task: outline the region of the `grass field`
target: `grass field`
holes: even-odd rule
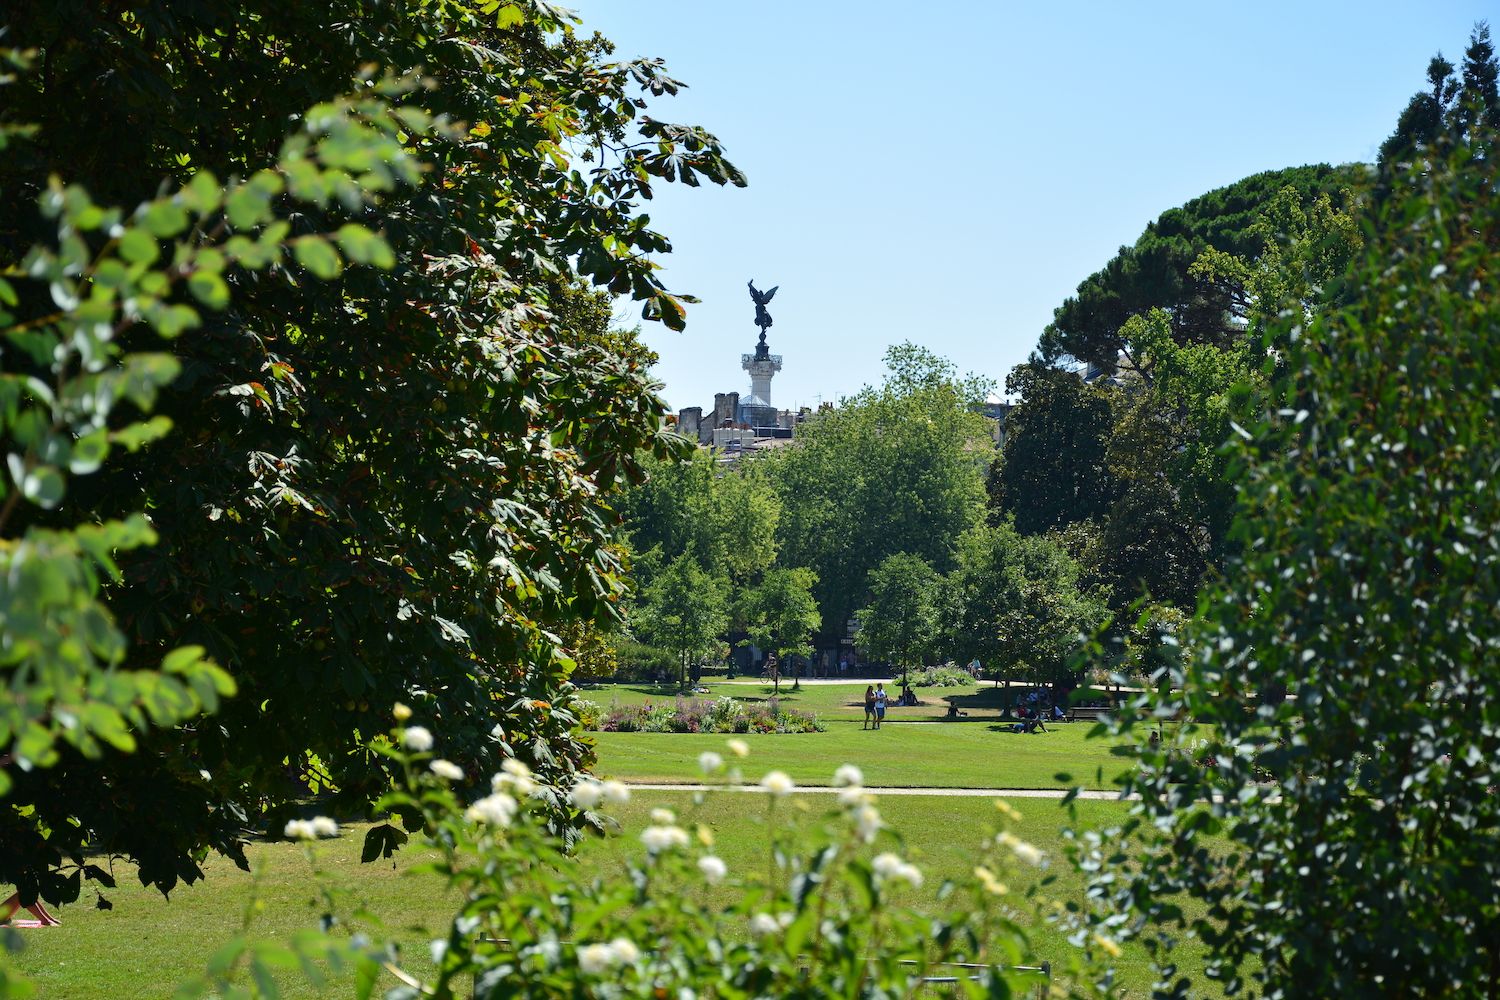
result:
[[[891,707],[888,714],[890,721],[941,720],[946,714],[951,700],[973,720],[987,718],[992,721],[1000,719],[1002,704],[1013,704],[1020,688],[1001,689],[986,683],[961,687],[914,688],[921,705],[910,707]],[[809,684],[794,692],[790,681],[783,681],[779,698],[783,706],[815,713],[824,720],[863,719],[864,684]],[[626,705],[676,700],[675,688],[645,684],[618,684],[601,686],[584,690],[582,696],[607,708],[612,704]],[[704,685],[710,692],[696,697],[711,699],[727,696],[746,702],[763,702],[774,695],[770,684],[711,682]],[[898,679],[885,685],[893,699],[901,691]]]
[[[799,693],[782,695],[784,705],[816,713],[827,724],[827,732],[791,735],[747,735],[758,767],[783,769],[802,785],[827,785],[839,763],[854,763],[863,768],[869,785],[891,787],[968,787],[1053,788],[1079,784],[1092,788],[1109,788],[1125,766],[1125,759],[1111,755],[1112,741],[1086,739],[1091,723],[1054,723],[1046,733],[1016,734],[999,722],[1001,697],[1013,702],[1016,693],[985,687],[919,689],[924,705],[890,709],[880,731],[863,729],[863,685],[805,685]],[[595,733],[600,774],[643,782],[698,781],[697,755],[706,749],[723,751],[725,736],[714,734]],[[671,701],[676,696],[647,685],[614,685],[587,692],[600,705]],[[712,684],[710,698],[725,694],[746,702],[770,698],[770,686]],[[969,718],[944,722],[948,704],[940,698],[954,698]]]
[[[201,970],[212,950],[238,932],[248,911],[254,936],[280,938],[315,924],[322,910],[299,846],[276,842],[254,845],[249,853],[257,874],[254,878],[217,859],[207,863],[208,881],[176,890],[169,902],[134,883],[128,872],[119,871],[120,888],[110,893],[115,909],[99,912],[86,901],[61,909],[62,928],[24,932],[27,949],[17,957],[20,970],[37,981],[40,997],[59,1000],[169,996],[173,985]],[[363,829],[356,826],[317,847],[322,866],[386,920],[388,933],[402,942],[416,969],[423,969],[428,941],[443,929],[456,904],[434,877],[407,873],[423,857],[421,850],[403,850],[393,862],[360,865],[358,858]],[[766,862],[765,799],[734,793],[712,795],[698,808],[689,792],[640,791],[619,813],[625,836],[586,844],[579,863],[595,869],[620,871],[626,851],[638,853],[637,833],[647,822],[647,811],[658,804],[676,808],[684,821],[706,823],[716,830],[717,850],[734,873],[762,869]],[[883,796],[879,805],[888,822],[904,835],[907,855],[924,869],[928,880],[918,896],[932,899],[944,877],[965,875],[973,865],[969,857],[997,816],[989,799]],[[1054,799],[1016,802],[1025,818],[1015,831],[1056,857],[1060,854],[1060,828],[1067,818]],[[1118,968],[1133,996],[1147,996],[1150,974],[1141,952],[1128,949]],[[1047,891],[1051,899],[1079,897],[1083,882],[1064,862],[1048,869],[1059,877]],[[1082,824],[1105,824],[1119,817],[1124,807],[1111,801],[1077,803]],[[1056,930],[1044,925],[1033,929],[1036,956],[1058,958],[1070,947]],[[783,819],[804,812],[819,814],[831,804],[825,796],[808,796],[779,811]],[[316,996],[306,983],[290,977],[284,983],[287,998]],[[1198,953],[1186,945],[1178,950],[1178,961],[1190,966]],[[346,986],[330,990],[330,996],[347,994]]]

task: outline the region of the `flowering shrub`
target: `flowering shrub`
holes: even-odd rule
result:
[[[598,731],[604,714],[602,706],[591,700],[579,698],[574,700],[571,704],[571,708],[581,728],[586,731]]]
[[[949,666],[930,666],[910,674],[912,687],[943,687],[970,686],[975,683],[973,676],[965,670]]]
[[[597,722],[594,728],[604,732],[689,733],[797,733],[822,732],[826,728],[815,714],[782,707],[775,698],[764,704],[744,705],[726,696],[712,702],[702,699],[678,698],[674,705],[646,703],[639,705],[613,705]],[[580,714],[580,725],[585,723]]]
[[[885,823],[857,768],[845,765],[834,777],[840,791],[818,825],[783,823],[806,814],[786,801],[796,791],[790,778],[776,770],[765,775],[746,805],[767,813],[767,863],[736,871],[716,853],[710,829],[668,809],[654,809],[645,829],[626,831],[625,871],[601,878],[581,870],[549,827],[542,789],[516,761],[492,778],[485,796],[473,802],[432,763],[434,752],[414,752],[396,742],[374,747],[397,765],[403,777],[377,807],[397,813],[438,857],[430,867],[453,885],[463,903],[429,946],[434,968],[426,982],[403,964],[397,952],[358,938],[340,943],[331,935],[310,933],[295,938],[291,951],[357,970],[358,997],[369,997],[380,970],[400,981],[385,998],[526,997],[624,998],[661,997],[909,996],[922,990],[924,977],[953,974],[943,963],[978,963],[955,987],[955,996],[1010,997],[1043,987],[1056,997],[1095,978],[1074,962],[1065,981],[1049,981],[1036,969],[1018,919],[1041,913],[1041,901],[1006,887],[1048,863],[1042,852],[1003,828],[1014,812],[998,801],[994,829],[981,835],[972,876],[940,886],[935,903],[914,904],[928,878]],[[584,777],[564,796],[572,808],[618,827],[608,814],[631,795],[625,786]],[[218,957],[212,972],[177,995],[202,996],[213,990],[256,996]],[[728,783],[738,779],[721,755],[706,751],[699,764]],[[296,828],[316,869],[316,831]],[[740,741],[728,740],[734,758],[749,752]],[[337,893],[325,894],[336,912]]]

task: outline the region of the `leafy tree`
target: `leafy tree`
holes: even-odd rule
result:
[[[366,98],[313,108],[270,166],[226,186],[206,171],[129,213],[96,204],[84,188],[52,182],[39,213],[55,225],[55,237],[26,253],[23,271],[0,278],[0,435],[11,458],[0,478],[0,664],[9,696],[0,700],[0,795],[11,800],[0,821],[0,882],[16,883],[22,904],[76,900],[84,877],[112,886],[111,875],[88,861],[84,848],[122,852],[135,861],[144,884],[199,878],[192,838],[205,822],[225,835],[244,819],[214,809],[207,777],[172,770],[149,758],[132,760],[107,794],[76,803],[56,794],[74,772],[137,749],[173,725],[217,709],[236,684],[197,644],[164,650],[159,670],[130,659],[125,636],[100,598],[101,587],[121,581],[120,561],[156,542],[158,533],[143,513],[71,524],[69,478],[89,475],[168,433],[170,420],[146,416],[181,367],[169,354],[122,347],[133,327],[170,340],[205,324],[205,313],[229,305],[227,276],[264,269],[288,255],[304,261],[329,250],[326,236],[311,232],[288,240],[286,224],[275,215],[266,194],[287,185],[296,200],[307,200],[307,187],[342,177],[351,199],[367,200],[399,178],[414,182],[417,172],[397,134],[426,127],[419,112],[392,115],[384,100],[400,88],[371,81]],[[205,813],[186,833],[137,819],[135,797]],[[361,246],[368,261],[389,262],[392,253],[380,236],[350,223],[337,234],[341,244]],[[0,150],[22,130],[0,127]],[[27,60],[17,52],[5,54],[24,73]]]
[[[989,388],[980,380],[960,378],[948,363],[910,345],[901,345],[887,353],[889,375],[884,386],[868,388],[800,428],[796,444],[761,459],[782,503],[778,530],[779,558],[784,565],[809,567],[818,577],[814,590],[822,616],[825,643],[838,640],[855,610],[867,603],[869,573],[887,557],[901,551],[917,556],[944,571],[951,566],[955,539],[984,518],[984,471],[993,449],[989,423],[975,409]]]
[[[669,562],[645,589],[632,620],[632,630],[651,644],[674,653],[679,671],[679,682],[686,687],[691,670],[693,682],[697,680],[696,668],[703,658],[717,654],[729,623],[729,599],[727,581],[708,575],[691,555],[681,555]]]
[[[940,576],[923,558],[907,553],[896,553],[886,558],[870,572],[868,587],[870,598],[868,605],[857,612],[858,644],[871,656],[902,668],[904,678],[911,667],[920,667],[938,641],[938,620]]]
[[[1273,333],[1291,347],[1263,416],[1235,437],[1240,498],[1234,534],[1244,543],[1209,601],[1191,660],[1158,672],[1159,691],[1139,703],[1137,721],[1183,715],[1195,721],[1142,758],[1125,789],[1143,796],[1123,830],[1129,865],[1103,860],[1121,845],[1107,837],[1087,862],[1106,869],[1093,887],[1103,921],[1139,932],[1156,955],[1163,993],[1186,996],[1197,988],[1171,958],[1172,940],[1187,932],[1204,940],[1215,987],[1269,996],[1489,996],[1500,986],[1500,705],[1495,698],[1494,597],[1500,590],[1497,412],[1493,373],[1500,364],[1500,329],[1487,281],[1499,264],[1500,220],[1494,163],[1483,140],[1417,159],[1370,222],[1370,246],[1350,280],[1357,296],[1312,318],[1293,342],[1290,317]],[[1210,849],[1203,839],[1214,834],[1228,842]]]
[[[1113,418],[1109,388],[1086,384],[1077,375],[1035,361],[1016,367],[1006,379],[1006,392],[1023,397],[1006,419],[1006,444],[990,469],[989,502],[994,515],[1011,517],[1020,532],[1033,534],[1104,516],[1118,491],[1105,465]]]
[[[1230,322],[1244,294],[1230,282],[1193,272],[1193,264],[1210,248],[1238,257],[1255,259],[1264,247],[1265,235],[1254,226],[1264,206],[1279,192],[1293,187],[1305,203],[1313,203],[1321,194],[1346,187],[1358,180],[1361,168],[1333,168],[1319,164],[1256,174],[1161,214],[1131,247],[1124,247],[1099,271],[1082,281],[1076,293],[1055,310],[1053,321],[1042,334],[1037,355],[1050,364],[1067,355],[1113,370],[1123,353],[1132,367],[1138,359],[1120,331],[1129,318],[1159,307],[1170,315],[1173,339],[1180,344],[1226,345],[1238,338],[1237,328]]]
[[[6,8],[8,40],[37,51],[38,69],[14,82],[0,115],[36,127],[0,161],[0,265],[13,270],[49,230],[34,205],[56,172],[112,204],[136,204],[199,173],[252,178],[273,162],[283,129],[370,64],[397,74],[420,68],[429,82],[410,108],[466,124],[460,133],[405,132],[405,146],[435,180],[417,193],[387,189],[376,203],[359,198],[360,151],[334,145],[336,171],[288,163],[282,181],[224,205],[225,253],[289,193],[298,200],[276,232],[295,243],[293,262],[274,256],[260,272],[220,275],[235,304],[171,347],[183,374],[161,393],[157,409],[183,429],[143,456],[125,456],[79,483],[56,513],[13,518],[6,530],[121,519],[149,509],[160,544],[118,556],[122,580],[107,595],[126,640],[124,670],[150,669],[175,648],[197,644],[234,676],[240,691],[208,727],[138,734],[135,757],[67,758],[27,792],[52,829],[47,852],[151,850],[143,875],[164,890],[195,875],[204,845],[235,855],[244,827],[272,822],[310,786],[287,776],[316,756],[339,809],[362,810],[389,784],[388,761],[363,746],[395,700],[416,704],[450,731],[450,756],[475,771],[517,754],[536,766],[560,824],[574,821],[554,790],[590,760],[567,709],[572,658],[557,636],[566,624],[614,616],[625,585],[607,496],[618,480],[637,475],[638,454],[668,449],[659,434],[663,410],[638,350],[591,327],[567,291],[579,281],[642,301],[645,315],[681,327],[684,301],[661,286],[651,257],[670,248],[634,207],[661,181],[744,183],[710,134],[645,117],[644,102],[678,90],[657,62],[608,63],[608,42],[578,33],[568,15],[534,0],[482,5],[323,0],[297,4],[151,1],[130,6],[30,4]],[[122,332],[120,349],[133,354],[152,338],[140,323]],[[389,271],[345,267],[363,261],[395,264]],[[196,282],[219,296],[208,272]]]
[[[813,650],[809,640],[821,627],[821,617],[812,591],[817,579],[813,571],[803,568],[779,568],[769,571],[759,585],[750,591],[744,603],[747,635],[759,648],[775,655],[784,663],[794,656],[811,657]],[[774,677],[776,690],[779,694],[779,673]]]
[[[1103,601],[1083,588],[1079,566],[1056,540],[1046,536],[1023,536],[1007,524],[974,528],[960,540],[957,567],[946,579],[941,589],[945,592],[944,643],[951,655],[963,660],[979,658],[992,678],[1042,684],[1068,683],[1073,673],[1071,660],[1083,635],[1092,632],[1104,617]]]
[[[1414,95],[1399,117],[1395,131],[1381,146],[1378,163],[1389,170],[1422,147],[1432,145],[1444,130],[1462,133],[1477,124],[1492,130],[1500,125],[1500,94],[1497,90],[1497,77],[1500,73],[1487,22],[1480,21],[1475,26],[1465,53],[1461,77],[1455,77],[1455,66],[1439,53],[1432,58],[1427,69],[1427,89]]]

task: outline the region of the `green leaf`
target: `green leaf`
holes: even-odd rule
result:
[[[193,295],[208,308],[223,309],[229,302],[229,289],[223,278],[213,271],[200,270],[194,272],[188,279],[188,286]]]
[[[65,492],[65,481],[59,470],[51,466],[41,465],[27,471],[22,481],[22,494],[29,500],[46,509],[54,509],[60,502]]]
[[[121,256],[127,261],[133,264],[151,264],[160,256],[158,242],[142,229],[131,228],[125,230],[119,238],[119,248]]]
[[[293,244],[294,254],[299,264],[317,277],[323,280],[330,280],[338,276],[342,269],[342,261],[337,251],[323,238],[315,236],[307,236],[297,239]]]

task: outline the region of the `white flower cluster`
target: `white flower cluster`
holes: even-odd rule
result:
[[[654,855],[673,848],[686,848],[689,843],[689,836],[685,830],[675,825],[653,825],[645,828],[641,835],[641,840],[649,852]]]
[[[765,775],[760,782],[761,789],[775,798],[782,798],[790,794],[794,789],[794,784],[791,778],[784,772],[777,770],[773,770]]]
[[[465,812],[466,818],[473,822],[482,823],[501,828],[506,828],[511,824],[519,808],[516,799],[504,792],[496,792],[474,802]]]
[[[650,815],[653,823],[661,825],[666,825],[675,824],[676,820],[675,814],[672,810],[664,808],[656,808],[651,811]]]
[[[706,882],[712,885],[721,882],[727,875],[728,871],[726,863],[721,859],[712,855],[705,855],[696,863]]]
[[[464,771],[457,765],[444,759],[435,759],[429,763],[429,770],[439,777],[451,781],[461,781],[464,777]]]
[[[834,776],[834,785],[839,788],[838,803],[849,811],[848,815],[855,825],[857,837],[865,844],[872,843],[884,825],[878,810],[874,805],[875,797],[863,787],[863,774],[859,768],[851,764],[844,764],[837,769]]]
[[[413,726],[405,729],[402,733],[402,743],[407,749],[417,752],[424,752],[432,749],[434,741],[431,731],[421,726]]]
[[[620,805],[630,801],[630,792],[628,787],[617,781],[612,780],[601,782],[591,777],[583,776],[576,781],[570,793],[570,799],[575,807],[585,810],[593,810],[601,804]]]
[[[496,793],[505,792],[521,798],[529,797],[537,793],[538,786],[529,767],[517,759],[511,758],[504,761],[500,772],[493,775],[491,782],[492,791]]]
[[[700,769],[705,775],[712,774],[719,770],[723,767],[724,763],[723,759],[721,755],[712,751],[705,751],[699,755],[698,762]]]
[[[758,913],[750,920],[749,929],[752,934],[758,937],[762,937],[775,934],[789,926],[794,921],[794,915],[789,912],[783,912],[779,914]]]
[[[857,788],[863,786],[863,777],[862,772],[857,766],[850,764],[844,764],[835,771],[833,784],[837,787],[853,787]]]
[[[288,821],[284,828],[284,836],[289,839],[296,840],[313,840],[321,838],[338,836],[339,827],[336,821],[326,816],[316,816],[309,820],[294,820]]]
[[[1037,847],[1012,835],[1007,830],[997,835],[996,841],[1000,846],[1007,847],[1022,861],[1035,867],[1044,867],[1046,859],[1044,853]]]
[[[906,881],[914,888],[919,888],[923,882],[923,875],[918,868],[891,852],[884,852],[873,859],[873,869],[882,882]]]
[[[748,756],[750,752],[749,744],[745,741],[740,739],[730,739],[726,741],[726,745],[731,752],[737,757],[743,758]]]
[[[618,937],[606,944],[589,944],[578,949],[578,963],[581,971],[589,975],[599,975],[613,968],[635,964],[640,958],[640,950],[634,943],[623,937]]]

